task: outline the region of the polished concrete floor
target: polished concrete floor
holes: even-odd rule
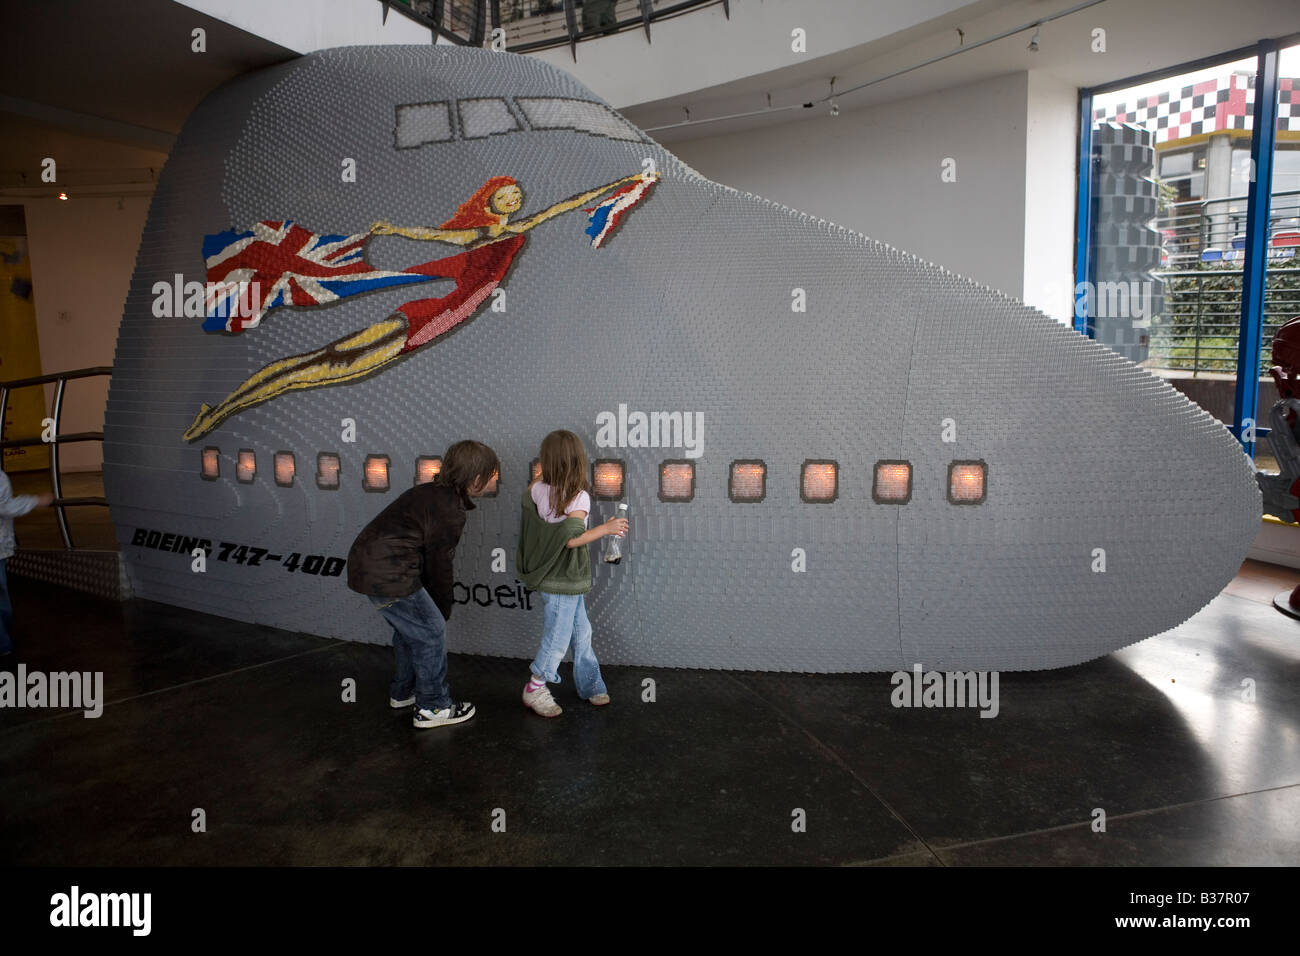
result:
[[[386,703],[391,650],[236,623],[145,601],[116,604],[13,578],[21,642],[17,658],[31,671],[103,671],[105,708],[98,720],[52,710],[0,709],[0,761],[4,784],[0,862],[28,865],[241,864],[481,864],[1300,865],[1300,624],[1269,606],[1275,591],[1300,581],[1295,571],[1248,562],[1232,585],[1195,618],[1172,632],[1084,665],[1052,672],[1001,674],[999,716],[982,720],[975,710],[893,708],[889,675],[821,676],[606,667],[614,704],[600,710],[575,700],[565,664],[561,719],[544,721],[518,702],[525,662],[452,655],[452,691],[478,704],[478,716],[460,727],[418,732]],[[645,678],[655,680],[655,702],[640,699]],[[346,679],[356,680],[356,703],[342,701]],[[204,812],[206,833],[193,830],[196,809]],[[1098,809],[1105,812],[1105,832],[1093,829]],[[794,832],[799,809],[807,828]]]

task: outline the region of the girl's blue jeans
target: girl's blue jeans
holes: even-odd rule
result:
[[[557,669],[566,652],[572,647],[574,664],[574,677],[578,695],[585,699],[607,692],[592,645],[592,630],[586,610],[585,595],[565,595],[540,592],[544,607],[544,630],[541,647],[531,666],[532,673],[550,683],[561,683]]]

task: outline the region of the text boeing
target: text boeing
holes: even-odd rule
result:
[[[595,442],[598,447],[659,448],[683,448],[686,459],[694,459],[703,455],[703,412],[676,411],[629,412],[626,403],[619,403],[617,412],[603,411],[597,414],[595,422],[597,429]]]
[[[890,676],[894,689],[891,693],[891,703],[896,708],[929,707],[980,707],[980,718],[995,718],[999,712],[999,672],[923,672],[921,663],[913,664],[912,672],[896,671]]]

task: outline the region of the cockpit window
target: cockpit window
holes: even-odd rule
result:
[[[438,102],[400,105],[396,106],[396,126],[395,135],[397,148],[413,148],[429,143],[449,141],[452,137],[448,102]]]
[[[457,105],[460,122],[462,139],[484,138],[490,135],[506,133],[520,129],[520,124],[502,99],[461,99]]]
[[[595,102],[563,98],[515,98],[533,129],[569,129],[618,140],[641,142],[642,138],[639,132],[603,105]]]

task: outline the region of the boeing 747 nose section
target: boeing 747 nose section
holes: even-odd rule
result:
[[[462,47],[355,47],[324,51],[244,77],[215,91],[188,119],[155,191],[121,325],[105,423],[105,487],[135,594],[219,615],[334,637],[387,643],[370,603],[342,583],[350,541],[396,495],[438,472],[442,450],[463,437],[491,444],[503,466],[457,547],[452,650],[519,657],[535,648],[539,604],[514,576],[520,500],[542,437],[557,427],[577,431],[592,458],[598,521],[622,498],[632,505],[627,561],[595,570],[592,619],[602,661],[614,664],[831,672],[1053,668],[1087,660],[1180,624],[1230,581],[1258,527],[1261,500],[1247,460],[1223,426],[1152,375],[1039,313],[906,253],[843,228],[703,179],[563,72],[525,57]]]
[[[904,426],[912,456],[927,464],[928,493],[918,494],[899,522],[900,637],[906,660],[943,670],[1052,668],[1081,662],[1175,627],[1197,612],[1231,580],[1260,526],[1260,502],[1250,462],[1226,427],[1161,380],[1056,322],[949,277],[933,293],[933,307],[918,326]],[[963,500],[961,461],[983,461],[983,492]]]

